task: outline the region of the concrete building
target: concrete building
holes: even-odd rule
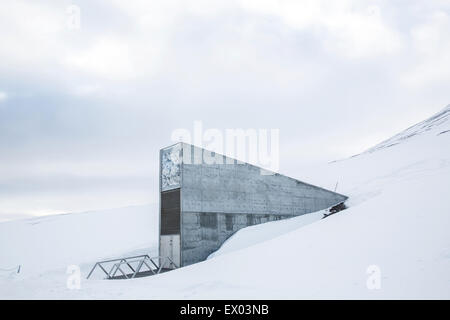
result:
[[[283,219],[318,211],[334,206],[346,200],[346,196],[311,185],[280,174],[268,174],[261,168],[245,163],[184,143],[179,143],[160,150],[160,256],[169,256],[178,266],[184,266],[205,260],[213,252],[219,248],[222,243],[236,231],[247,226]]]

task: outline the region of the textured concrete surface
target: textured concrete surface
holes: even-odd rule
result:
[[[183,143],[183,159],[181,167],[181,260],[183,266],[204,260],[211,253],[220,247],[223,242],[236,231],[244,227],[265,222],[292,217],[325,209],[346,200],[348,197],[279,174],[267,175],[258,167],[215,154],[211,163],[211,152]],[[205,163],[204,153],[208,153],[209,157]]]

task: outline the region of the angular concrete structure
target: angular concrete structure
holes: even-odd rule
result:
[[[205,260],[207,256],[219,248],[222,243],[235,232],[243,227],[271,221],[289,218],[329,208],[346,200],[346,196],[311,185],[280,174],[268,174],[261,168],[245,163],[184,143],[179,143],[160,151],[160,256],[169,256],[178,266],[184,266]]]

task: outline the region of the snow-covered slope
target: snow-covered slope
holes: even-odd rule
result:
[[[223,243],[221,247],[217,251],[212,253],[208,258],[208,259],[227,253],[249,247],[256,244],[270,240],[284,234],[300,228],[317,221],[323,218],[325,214],[329,214],[329,210],[320,211],[295,217],[263,224],[252,226],[239,230]]]
[[[0,298],[133,298],[315,298],[450,298],[450,147],[450,121],[448,117],[450,106],[439,114],[413,127],[357,156],[320,167],[299,178],[324,186],[340,181],[338,191],[349,196],[349,209],[324,219],[306,225],[299,220],[292,220],[296,227],[277,222],[252,227],[238,232],[211,258],[204,262],[153,277],[121,281],[83,280],[79,290],[67,290],[65,269],[61,268],[35,276],[0,280]],[[15,246],[8,236],[2,234],[8,228],[1,225],[2,250],[13,251]],[[14,254],[1,252],[1,262],[6,265],[15,264],[19,260],[7,260]],[[75,257],[69,263],[81,263],[88,260]],[[82,272],[85,277],[90,266],[82,264]],[[81,251],[88,245],[84,241],[78,245],[77,250]],[[59,246],[53,255],[64,254]],[[105,254],[98,247],[99,257]],[[379,288],[369,285],[379,283]],[[2,244],[8,240],[8,247]],[[53,228],[43,232],[53,232]],[[24,231],[24,241],[28,238]],[[99,235],[108,230],[104,228]]]
[[[157,245],[158,218],[156,206],[147,205],[92,212],[55,215],[12,221],[0,223],[0,278],[10,274],[9,270],[14,269],[20,265],[20,274],[15,277],[21,278],[36,275],[73,264],[90,263],[95,260],[112,256],[140,248],[148,248],[152,250]]]
[[[355,205],[383,192],[392,183],[396,183],[415,176],[420,179],[420,175],[433,171],[438,171],[447,167],[450,156],[449,142],[450,130],[450,105],[437,114],[381,143],[360,154],[347,159],[334,162],[328,165],[310,169],[301,178],[316,184],[326,186],[334,185],[338,180],[339,184],[338,191],[349,196],[348,204]]]
[[[449,122],[450,114],[450,104],[448,106],[438,113],[428,119],[413,126],[409,128],[387,140],[369,149],[365,153],[372,153],[378,150],[394,146],[414,137],[419,136],[431,130],[431,134],[439,135],[447,133],[450,133],[450,126]]]

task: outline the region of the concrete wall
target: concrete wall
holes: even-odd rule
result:
[[[223,242],[236,231],[247,226],[275,220],[283,219],[321,210],[332,206],[347,199],[347,197],[279,174],[269,175],[261,174],[261,169],[255,166],[223,157],[219,162],[224,164],[207,164],[199,160],[203,150],[183,143],[183,161],[181,171],[181,238],[182,262],[183,266],[204,260],[209,254],[218,249]]]

